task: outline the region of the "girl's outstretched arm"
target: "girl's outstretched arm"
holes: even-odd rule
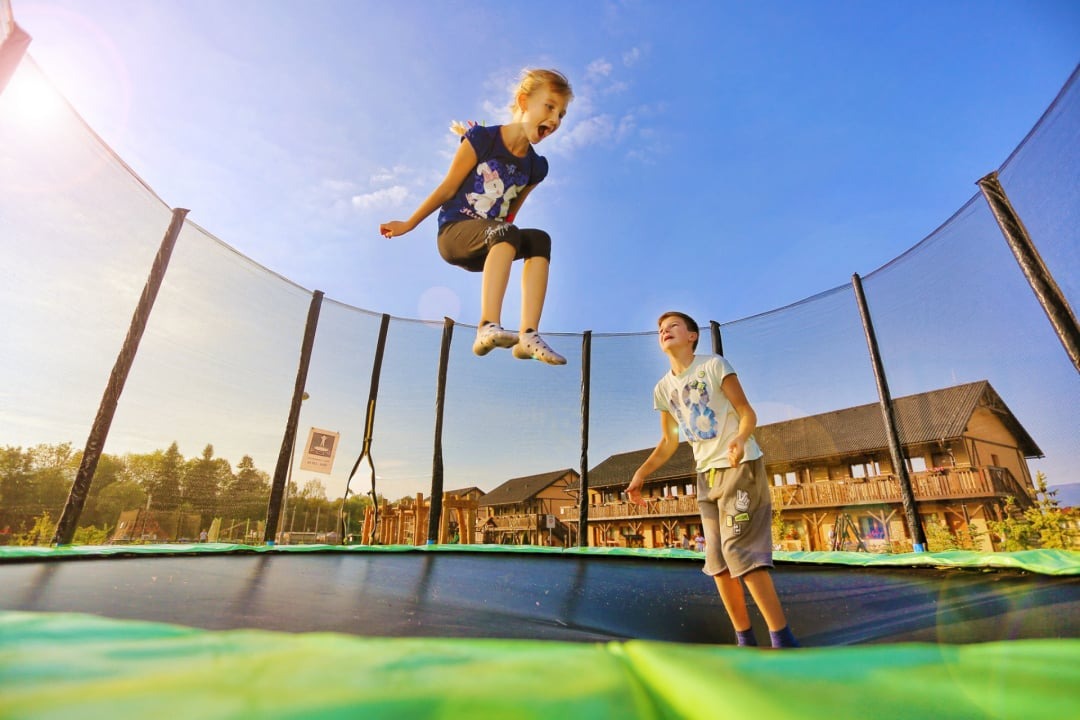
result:
[[[402,235],[412,230],[433,212],[452,197],[476,165],[478,159],[475,151],[470,142],[462,141],[458,147],[445,178],[420,205],[406,221],[392,221],[380,224],[379,231],[382,236],[390,238]]]

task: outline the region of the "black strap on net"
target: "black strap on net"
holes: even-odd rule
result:
[[[373,521],[371,527],[371,535],[367,541],[373,545],[379,518],[378,501],[376,491],[376,478],[374,461],[371,453],[372,435],[381,369],[390,316],[383,313],[377,343],[369,393],[362,450],[348,477],[339,514],[339,523],[341,542],[345,543],[347,535],[346,509],[350,491],[349,488],[360,464],[366,456],[371,472],[371,486],[370,495],[373,507]]]

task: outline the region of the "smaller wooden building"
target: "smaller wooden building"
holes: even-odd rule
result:
[[[510,479],[486,494],[479,502],[479,531],[484,543],[497,544],[570,546],[576,544],[577,538],[563,518],[564,509],[576,503],[575,496],[568,491],[578,486],[580,473],[572,469],[563,469],[545,473]]]

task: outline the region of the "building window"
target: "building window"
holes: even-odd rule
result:
[[[907,458],[908,467],[911,472],[925,472],[927,468],[925,458],[922,456],[913,457]]]
[[[795,471],[790,471],[785,474],[785,480],[787,485],[794,485],[798,484],[797,475]]]
[[[776,472],[773,476],[773,480],[774,486],[784,486],[784,476]]]
[[[880,475],[880,467],[878,462],[873,460],[863,463],[850,465],[851,478],[862,479],[869,477]]]

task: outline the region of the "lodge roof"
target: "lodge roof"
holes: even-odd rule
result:
[[[471,485],[470,487],[446,491],[444,494],[458,497],[459,498],[466,498],[470,493],[477,492],[481,497],[484,495],[484,491],[479,488]]]
[[[533,498],[542,491],[568,475],[572,476],[571,483],[576,487],[579,476],[577,471],[568,468],[540,474],[510,479],[483,496],[478,503],[481,507],[516,504],[521,503]]]
[[[760,426],[754,432],[770,466],[878,452],[888,447],[885,424],[878,402]],[[1042,452],[989,383],[984,380],[893,399],[897,427],[901,446],[961,438],[977,407],[982,405],[994,412],[1012,433],[1025,457],[1042,457]],[[591,489],[627,484],[633,473],[653,450],[649,448],[610,456],[589,471],[588,484]],[[668,464],[648,477],[654,479],[685,477],[694,473],[693,453],[688,443],[681,443]]]

